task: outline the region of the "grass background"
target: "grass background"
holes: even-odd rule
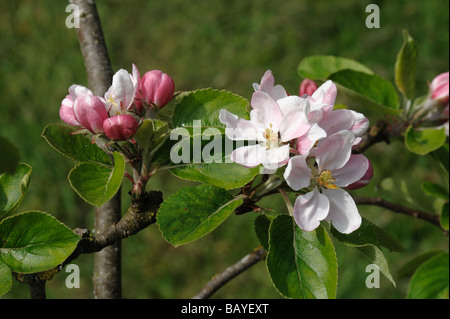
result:
[[[140,1],[98,0],[97,4],[114,70],[124,68],[131,71],[131,63],[135,63],[143,74],[146,70],[161,69],[175,80],[177,91],[209,87],[229,90],[250,100],[253,82],[258,82],[265,71],[271,69],[277,82],[293,93],[297,92],[300,81],[296,70],[301,58],[315,54],[327,54],[348,57],[359,61],[392,82],[395,57],[403,41],[402,30],[407,29],[420,48],[417,70],[418,95],[427,93],[427,83],[436,75],[449,69],[449,2],[437,0],[426,1],[414,0],[383,1],[367,0],[318,1],[218,0],[168,0]],[[50,213],[72,228],[83,226],[93,227],[93,209],[83,202],[68,185],[67,174],[75,164],[54,151],[40,135],[47,123],[60,122],[58,110],[69,86],[74,83],[88,85],[75,31],[65,27],[67,1],[51,0],[0,0],[0,134],[15,142],[20,149],[23,162],[29,163],[33,168],[31,183],[26,197],[18,211],[41,210]],[[128,298],[190,298],[213,276],[251,251],[258,243],[253,231],[254,213],[241,216],[232,216],[214,232],[196,242],[175,249],[166,243],[154,225],[123,242],[123,297]],[[361,214],[393,235],[408,251],[403,254],[385,252],[398,286],[393,286],[383,277],[380,289],[366,289],[365,284],[367,261],[356,250],[336,245],[339,267],[338,298],[405,298],[408,280],[396,278],[396,272],[402,264],[417,254],[433,248],[448,249],[448,239],[430,225],[380,209],[362,207]],[[366,154],[374,162],[375,176],[366,193],[374,192],[385,177],[404,179],[415,188],[423,180],[439,181],[426,158],[412,156],[401,143],[395,141],[390,145],[377,145]],[[214,298],[281,298],[270,281],[264,263],[260,263],[215,293]],[[66,289],[64,282],[67,274],[61,273],[47,284],[48,298],[92,298],[92,255],[83,255],[74,262],[81,268],[81,289]],[[155,176],[148,188],[163,190],[165,198],[181,187],[192,183],[180,180],[166,172]],[[379,4],[380,11],[380,29],[365,28],[366,6],[371,3]],[[5,298],[28,298],[27,286],[16,282]],[[279,197],[266,199],[263,205],[275,209],[281,208]],[[124,183],[124,207],[128,199],[126,191],[130,184]]]

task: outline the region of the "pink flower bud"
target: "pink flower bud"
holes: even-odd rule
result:
[[[98,134],[103,132],[103,121],[108,118],[108,114],[104,103],[99,97],[88,94],[80,94],[74,102],[73,109],[75,116],[75,118],[81,126],[87,129],[93,133]]]
[[[308,79],[304,79],[301,83],[301,84],[299,88],[299,96],[308,95],[308,96],[312,96],[313,94],[318,88],[317,84],[312,80]]]
[[[78,95],[84,94],[93,95],[90,90],[83,86],[74,84],[69,87],[69,94],[63,99],[59,113],[62,120],[68,124],[76,126],[80,126],[80,124],[76,118],[75,114],[73,109],[74,103]]]
[[[449,102],[449,72],[445,72],[435,77],[430,84],[430,90],[431,98],[445,105]]]
[[[355,190],[363,187],[367,185],[371,180],[373,176],[373,171],[372,164],[370,160],[368,160],[369,162],[369,166],[366,172],[363,177],[359,180],[345,187],[348,190]]]
[[[105,119],[103,123],[103,127],[105,134],[109,139],[114,140],[126,140],[135,134],[137,130],[139,125],[133,116],[126,114],[120,114],[115,116]]]
[[[155,105],[161,108],[167,104],[173,97],[175,90],[175,85],[172,79],[166,74],[158,70],[152,70],[144,74],[139,84],[140,92],[140,98],[144,101],[149,105]]]

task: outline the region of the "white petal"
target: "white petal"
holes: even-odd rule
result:
[[[290,159],[284,173],[284,177],[287,183],[292,189],[296,191],[306,187],[310,186],[310,181],[312,177],[311,169],[307,165],[305,156],[294,156],[290,158]]]
[[[330,205],[329,213],[325,220],[331,221],[332,225],[341,233],[348,234],[359,228],[361,224],[362,219],[359,213],[356,205],[353,199],[347,192],[342,189],[323,189],[323,194],[328,198]]]
[[[351,112],[354,117],[354,121],[353,125],[350,129],[351,132],[356,136],[360,136],[364,134],[367,130],[369,126],[369,120],[362,114],[351,110],[350,112]]]
[[[289,159],[289,145],[283,145],[283,146],[276,148],[270,149],[265,151],[264,158],[262,162],[263,166],[268,170],[274,170],[288,163]]]
[[[237,163],[245,167],[250,168],[257,166],[262,163],[265,159],[265,148],[259,145],[253,145],[241,147],[236,149],[231,153],[230,158],[233,162]]]
[[[277,103],[268,94],[261,91],[253,92],[251,103],[252,108],[256,112],[253,112],[254,116],[252,118],[252,122],[254,119],[256,120],[264,125],[264,127],[269,128],[272,126],[273,131],[277,133],[280,124],[282,120],[282,114],[280,109]]]
[[[318,124],[314,123],[311,127],[307,134],[298,138],[297,141],[297,151],[302,155],[307,156],[309,155],[312,148],[313,148],[317,141],[326,138],[327,134],[326,133]]]
[[[341,131],[328,137],[321,142],[317,149],[315,153],[318,165],[320,171],[327,169],[333,171],[343,167],[350,157],[351,153],[352,145],[354,139],[354,135],[348,131]]]
[[[323,115],[322,119],[318,123],[327,133],[329,136],[342,130],[349,130],[354,123],[354,116],[350,110],[342,109],[334,110]]]
[[[341,168],[332,172],[333,179],[334,177],[336,186],[341,187],[345,187],[359,180],[364,176],[367,171],[369,167],[369,161],[364,155],[360,154],[352,154],[346,164]]]
[[[281,137],[281,142],[287,142],[291,140],[304,135],[308,132],[312,125],[309,123],[305,113],[299,109],[294,109],[287,114],[283,119],[279,126],[279,130]]]
[[[219,120],[227,126],[225,132],[228,138],[232,140],[257,140],[263,138],[263,132],[257,129],[251,121],[240,118],[236,115],[224,109],[220,109]]]
[[[311,231],[315,229],[320,225],[320,221],[325,219],[329,213],[330,205],[328,198],[322,194],[315,188],[312,192],[306,193],[308,194],[298,196],[295,202],[293,212],[293,216],[295,221],[299,227],[303,230],[307,231]]]

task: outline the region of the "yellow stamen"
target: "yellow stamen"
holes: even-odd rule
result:
[[[328,189],[338,189],[338,188],[335,184],[335,179],[331,177],[333,176],[329,170],[323,170],[320,175],[317,179],[317,182],[319,186],[322,186]]]

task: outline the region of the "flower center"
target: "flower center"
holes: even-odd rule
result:
[[[335,180],[332,176],[331,172],[329,170],[325,170],[321,172],[321,173],[317,178],[317,184],[328,189],[338,189],[338,188],[335,184]]]
[[[272,128],[272,124],[270,124],[270,127],[265,130],[263,134],[265,140],[265,145],[267,150],[277,148],[279,145],[279,134],[275,132],[274,131]]]

